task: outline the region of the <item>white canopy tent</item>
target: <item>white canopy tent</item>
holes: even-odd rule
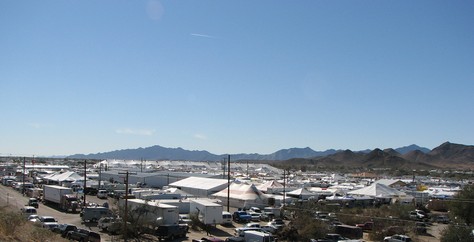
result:
[[[268,205],[268,197],[260,191],[252,184],[246,184],[242,183],[240,184],[236,183],[232,183],[230,186],[229,199],[229,203],[230,207],[241,208],[259,207],[262,208]],[[214,197],[222,201],[222,205],[227,205],[228,190],[227,188],[223,190],[212,195]]]
[[[384,198],[389,198],[402,196],[406,196],[406,193],[402,192],[383,184],[377,183],[372,184],[372,185],[359,189],[347,192],[347,194],[354,195],[366,196]]]

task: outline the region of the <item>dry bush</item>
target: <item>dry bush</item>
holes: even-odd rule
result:
[[[2,207],[0,210],[0,241],[18,241],[39,242],[58,241],[68,241],[57,234],[56,234],[47,229],[42,228],[24,219],[20,213],[9,211],[12,207]]]

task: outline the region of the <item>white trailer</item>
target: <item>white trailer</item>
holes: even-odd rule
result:
[[[45,203],[49,202],[57,204],[61,204],[61,200],[63,196],[69,194],[73,194],[73,192],[71,188],[54,185],[44,185],[43,188],[43,202]]]
[[[208,200],[204,199],[197,199],[195,200],[190,200],[190,214],[197,214],[198,217],[201,222],[207,225],[212,225],[221,224],[223,220],[222,214],[223,210],[223,206]]]
[[[140,199],[128,199],[128,208],[136,222],[156,226],[163,225],[167,225],[178,224],[179,218],[179,207],[161,203],[153,201],[147,201]],[[120,199],[120,205],[124,207],[125,199]]]

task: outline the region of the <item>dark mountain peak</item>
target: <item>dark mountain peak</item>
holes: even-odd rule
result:
[[[402,147],[395,149],[398,153],[403,154],[409,153],[410,152],[414,150],[418,150],[423,152],[424,153],[429,153],[431,150],[427,148],[418,146],[419,145],[413,144],[411,145]]]
[[[413,150],[407,153],[401,156],[407,160],[414,162],[425,162],[429,159],[429,155],[419,150]]]
[[[394,149],[390,148],[386,148],[388,149],[384,149],[383,152],[390,155],[395,156],[400,156],[401,154]]]

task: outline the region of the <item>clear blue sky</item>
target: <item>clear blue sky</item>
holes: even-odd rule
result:
[[[268,154],[284,148],[309,147],[315,150],[393,148],[413,144],[433,148],[446,141],[472,145],[474,137],[474,1],[419,0],[415,1],[234,1],[75,0],[40,1],[2,0],[0,4],[0,155],[58,155],[85,154],[157,145],[195,150],[206,150],[215,154],[252,153]]]

